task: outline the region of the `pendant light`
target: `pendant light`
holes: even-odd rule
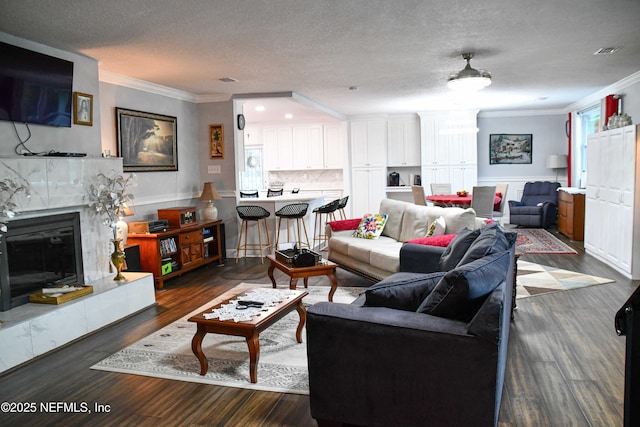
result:
[[[470,61],[474,55],[473,53],[463,53],[462,58],[468,62],[465,68],[457,73],[449,77],[447,84],[450,89],[465,91],[475,91],[483,89],[491,84],[491,75],[488,71],[475,69],[470,66]]]

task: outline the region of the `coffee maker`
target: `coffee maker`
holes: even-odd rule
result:
[[[417,174],[411,174],[410,177],[410,182],[412,182],[412,185],[421,186],[421,175]]]
[[[394,171],[389,174],[388,181],[388,186],[399,186],[400,184],[400,174]]]

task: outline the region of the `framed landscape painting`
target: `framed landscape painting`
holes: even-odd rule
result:
[[[116,115],[118,146],[118,155],[123,158],[123,172],[168,171],[178,171],[177,138],[177,121],[175,117],[143,112],[116,107]]]
[[[489,148],[490,150],[490,164],[532,164],[532,134],[490,134]]]

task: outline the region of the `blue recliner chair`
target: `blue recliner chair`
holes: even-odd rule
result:
[[[524,187],[521,201],[509,201],[510,219],[510,224],[531,227],[547,228],[557,222],[558,200],[558,194],[557,190],[561,184],[557,182],[527,182]]]

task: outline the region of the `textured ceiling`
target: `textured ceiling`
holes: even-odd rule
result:
[[[640,70],[640,1],[550,0],[535,2],[528,0],[443,1],[407,0],[227,0],[108,0],[0,0],[0,31],[43,44],[84,54],[100,61],[100,69],[185,91],[194,95],[227,98],[234,94],[274,92],[295,92],[343,115],[410,112],[457,107],[478,108],[482,110],[561,109]],[[477,53],[471,65],[492,72],[494,84],[474,96],[458,96],[446,88],[446,77],[464,67],[460,54],[466,50]],[[594,56],[596,49],[612,46],[621,47],[614,55]],[[233,77],[239,81],[225,84],[219,78]],[[349,86],[357,86],[360,90],[350,91]]]

